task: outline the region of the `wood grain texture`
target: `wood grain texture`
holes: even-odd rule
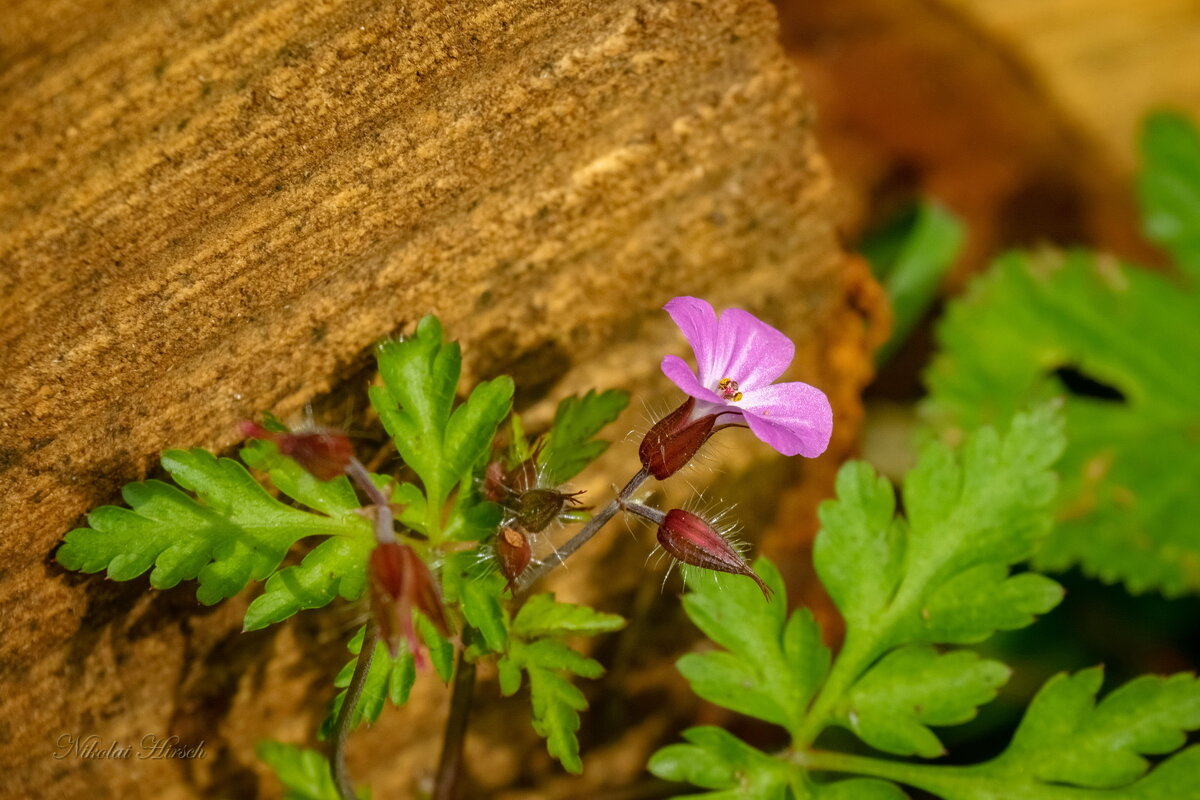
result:
[[[245,595],[211,610],[198,606],[190,586],[150,593],[144,579],[121,584],[63,573],[52,561],[53,547],[90,507],[115,500],[118,487],[154,469],[158,451],[173,446],[229,447],[235,421],[267,408],[284,415],[369,368],[371,344],[434,311],[464,344],[469,378],[511,372],[535,421],[562,394],[599,385],[664,392],[657,358],[682,344],[658,307],[673,294],[694,293],[761,312],[803,343],[793,375],[822,384],[836,400],[840,422],[853,426],[868,359],[863,329],[873,323],[850,299],[864,279],[847,270],[831,229],[828,176],[815,150],[808,107],[796,74],[778,46],[774,9],[760,0],[693,2],[398,2],[200,0],[23,0],[8,4],[0,38],[0,605],[0,797],[250,797],[278,792],[251,755],[258,737],[309,742],[344,651],[345,618],[311,615],[254,635],[238,633]],[[432,768],[443,695],[425,683],[408,710],[386,722],[387,739],[364,736],[350,758],[383,797],[407,797]],[[536,748],[524,716],[484,702],[480,714],[504,732],[487,748],[474,743],[476,786],[536,785],[554,773]],[[206,740],[205,759],[122,761],[51,757],[61,733],[136,743],[146,733]],[[570,784],[544,796],[582,797]]]

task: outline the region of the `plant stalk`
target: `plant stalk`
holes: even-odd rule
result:
[[[329,759],[334,781],[342,800],[357,800],[345,763],[345,747],[354,717],[353,713],[361,696],[372,663],[379,637],[379,630],[373,618],[367,620],[362,644],[353,674],[346,691],[346,695],[335,722]]]
[[[846,754],[829,751],[812,750],[792,754],[790,761],[806,770],[828,771],[873,777],[909,785],[943,797],[974,797],[991,796],[980,783],[980,776],[969,767],[923,764]],[[1078,797],[1083,791],[1070,787],[1046,787],[1052,791],[1061,790],[1062,794],[1054,794],[1055,800]],[[1025,787],[1014,785],[1012,797],[1025,796]]]

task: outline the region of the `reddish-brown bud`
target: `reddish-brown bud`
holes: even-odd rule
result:
[[[506,470],[502,461],[489,462],[485,472],[482,490],[485,499],[495,502],[504,503],[514,496],[536,488],[538,479],[537,460],[542,445],[539,443],[530,457],[518,464],[510,470]]]
[[[706,521],[693,513],[680,509],[673,509],[666,514],[657,533],[658,542],[666,552],[683,563],[702,568],[750,577],[758,584],[765,597],[770,598],[771,590],[730,543]]]
[[[535,488],[538,482],[538,477],[536,460],[537,456],[536,450],[534,455],[519,464],[508,473],[507,482],[508,487],[515,493],[522,493]]]
[[[516,580],[524,571],[532,559],[532,551],[527,536],[519,530],[513,527],[506,526],[500,529],[496,539],[496,549],[502,574],[507,578],[506,590],[513,589]]]
[[[436,580],[427,565],[411,547],[397,542],[379,543],[372,551],[370,558],[370,582],[373,610],[381,634],[393,655],[397,653],[400,636],[405,638],[412,653],[420,659],[420,644],[413,625],[412,610],[421,611],[445,637],[450,634]]]
[[[691,460],[712,433],[717,416],[713,414],[691,420],[696,400],[690,397],[685,403],[657,422],[644,437],[639,449],[639,454],[642,464],[655,478],[662,480],[674,474]]]
[[[270,431],[252,421],[243,421],[238,428],[247,437],[269,440],[275,443],[281,454],[289,457],[319,480],[326,481],[331,480],[345,473],[354,455],[353,447],[348,437],[337,431],[279,432]]]
[[[509,493],[507,486],[507,476],[502,461],[493,461],[487,465],[484,475],[482,490],[482,495],[486,500],[497,503],[503,502],[507,497]]]

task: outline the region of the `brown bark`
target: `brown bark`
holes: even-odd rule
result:
[[[830,470],[851,445],[872,312],[856,310],[849,299],[867,279],[846,268],[831,229],[827,180],[797,76],[777,45],[774,12],[764,1],[411,3],[203,0],[111,3],[22,0],[9,6],[0,38],[0,421],[0,683],[0,788],[10,797],[247,797],[278,792],[251,752],[259,737],[309,743],[342,662],[352,608],[311,614],[251,635],[238,632],[248,593],[212,609],[198,606],[191,585],[154,593],[142,579],[120,584],[66,573],[53,563],[52,549],[82,514],[154,468],[161,448],[232,445],[234,422],[266,408],[288,416],[331,387],[357,394],[370,366],[370,344],[435,311],[463,342],[470,376],[513,373],[533,425],[566,393],[599,385],[663,393],[657,358],[682,345],[658,307],[672,295],[690,293],[761,312],[802,343],[793,375],[825,387],[836,400],[841,438],[814,479],[828,490]],[[409,706],[351,742],[351,768],[382,797],[408,797],[433,768],[446,693],[425,675]],[[500,702],[484,688],[466,756],[478,796],[510,784],[541,785],[554,771],[527,726],[525,699]],[[190,760],[53,758],[62,734],[136,745],[146,733],[205,742],[205,758]],[[635,780],[654,737],[635,725],[620,768],[591,770],[600,785]],[[618,604],[629,597],[603,582],[576,591]],[[637,461],[614,447],[610,478]],[[591,796],[566,781],[545,796]]]

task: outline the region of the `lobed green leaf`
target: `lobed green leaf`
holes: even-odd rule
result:
[[[795,730],[801,723],[807,703],[824,678],[829,664],[829,651],[820,642],[820,632],[810,612],[803,609],[786,616],[786,591],[779,573],[771,562],[761,557],[754,566],[773,592],[772,600],[765,600],[757,585],[741,576],[685,568],[685,578],[690,589],[684,598],[684,608],[692,622],[728,652],[689,653],[676,664],[698,695],[721,706]]]
[[[1059,525],[1038,551],[1034,564],[1040,569],[1059,570],[1078,564],[1089,574],[1110,582],[1121,581],[1133,592],[1156,589],[1170,595],[1200,590],[1200,530],[1191,521],[1200,515],[1200,494],[1192,490],[1200,478],[1200,341],[1194,321],[1200,318],[1200,290],[1150,271],[1122,267],[1111,260],[1082,253],[1005,256],[952,307],[937,331],[943,350],[926,375],[931,394],[921,411],[936,427],[951,436],[989,421],[1004,421],[1033,398],[1064,397],[1068,446],[1058,468],[1063,483],[1056,506]],[[1063,370],[1093,381],[1086,393],[1063,382]]]
[[[838,710],[840,724],[852,730],[865,742],[875,748],[899,755],[919,755],[927,759],[946,754],[942,744],[927,726],[957,725],[975,718],[977,706],[991,701],[1010,675],[1010,669],[999,662],[980,659],[975,653],[963,650],[943,654],[928,645],[909,645],[892,650],[864,674],[842,700]]]
[[[685,730],[682,737],[691,744],[670,745],[657,751],[649,762],[649,770],[656,776],[665,780],[689,783],[712,791],[698,795],[709,800],[733,800],[737,798],[753,798],[757,800],[785,800],[791,773],[785,764],[750,746],[721,728],[703,726]]]
[[[629,394],[615,389],[597,393],[593,390],[580,397],[567,397],[559,403],[554,421],[539,459],[542,480],[546,486],[558,486],[572,479],[607,449],[608,442],[593,438],[601,429],[616,419],[628,404]]]
[[[91,573],[105,569],[113,580],[129,580],[154,567],[149,580],[155,588],[171,588],[186,579],[199,579],[197,598],[208,605],[239,593],[250,580],[264,580],[276,570],[289,548],[301,538],[316,535],[342,537],[349,542],[370,538],[370,523],[328,498],[335,515],[314,513],[287,506],[269,495],[240,464],[230,459],[219,459],[202,449],[165,452],[161,463],[180,486],[195,492],[195,497],[159,480],[127,484],[122,493],[130,508],[107,506],[96,509],[88,517],[90,527],[71,531],[55,556],[64,567]]]
[[[544,593],[531,597],[522,605],[513,622],[513,631],[525,638],[548,636],[590,635],[617,630],[625,625],[625,620],[618,615],[603,613],[585,606],[557,602],[552,593]]]
[[[379,640],[358,701],[351,715],[349,729],[353,731],[361,722],[374,723],[378,719],[387,700],[397,707],[403,706],[407,701],[416,677],[415,661],[406,646],[400,647],[395,657],[391,655],[385,643]],[[364,626],[350,640],[347,647],[354,656],[335,677],[334,686],[343,690],[336,695],[319,730],[319,739],[325,740],[332,735],[337,718],[345,701],[346,691],[358,662],[365,633]]]

